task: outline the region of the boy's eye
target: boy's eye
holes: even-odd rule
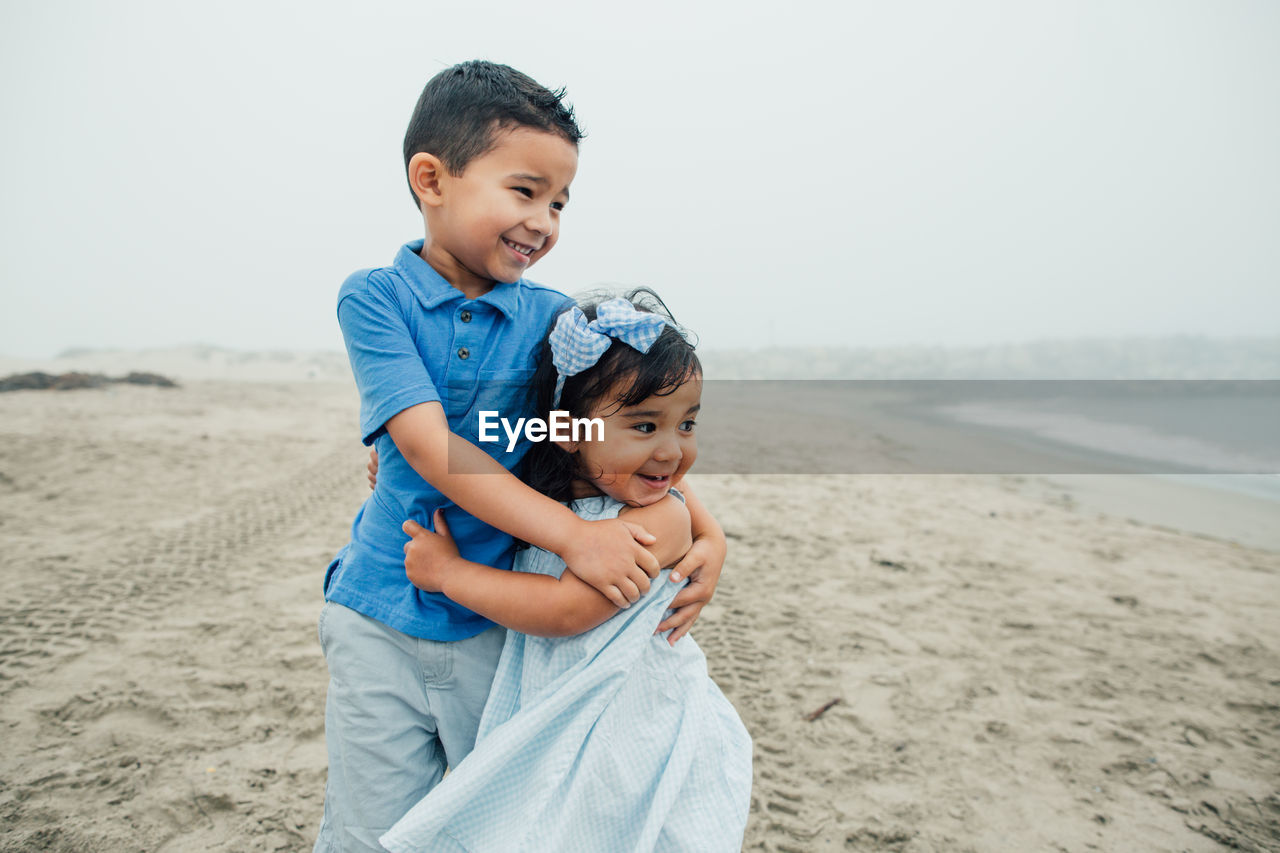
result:
[[[565,207],[565,203],[556,201],[558,202],[552,202],[551,207],[554,210],[559,211],[563,211]]]
[[[523,195],[528,198],[532,198],[533,192],[531,188],[521,186],[518,186],[511,188],[515,191]]]
[[[679,427],[681,431],[689,432],[693,431],[696,423],[694,420],[690,419],[685,421],[681,423]]]

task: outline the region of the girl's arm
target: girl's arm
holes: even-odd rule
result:
[[[501,570],[460,558],[441,511],[435,515],[436,533],[431,533],[410,521],[403,528],[413,539],[405,546],[407,575],[414,585],[429,592],[442,592],[452,600],[508,628],[532,635],[553,637],[576,635],[599,625],[617,612],[616,606],[570,571],[564,571],[559,579],[546,575]],[[641,523],[659,538],[649,549],[663,567],[676,563],[691,543],[689,512],[678,499],[668,496],[653,506],[626,510],[630,521]]]
[[[697,497],[685,479],[676,485],[685,497],[692,521],[693,543],[684,557],[671,573],[671,580],[676,580],[678,575],[688,576],[689,581],[671,603],[672,613],[658,626],[657,633],[671,631],[667,641],[673,645],[690,630],[703,608],[712,599],[727,553],[727,541],[722,528]]]

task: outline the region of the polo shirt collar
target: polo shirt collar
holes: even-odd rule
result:
[[[401,246],[393,265],[407,283],[424,309],[430,310],[453,299],[466,299],[465,295],[446,280],[419,255],[425,241],[417,240]],[[519,310],[521,282],[499,283],[489,292],[473,301],[491,304],[500,311],[510,320],[514,320]]]

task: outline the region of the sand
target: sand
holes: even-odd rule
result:
[[[1280,837],[1280,553],[1099,514],[1038,478],[924,475],[776,476],[719,474],[694,481],[729,533],[731,552],[718,595],[694,631],[716,679],[739,710],[755,741],[755,787],[744,849],[775,851],[1275,850]],[[282,381],[192,380],[175,390],[131,388],[0,394],[0,541],[4,546],[0,623],[0,849],[28,851],[196,851],[309,850],[320,818],[325,770],[323,711],[326,672],[315,634],[322,574],[366,492],[353,388],[322,370],[305,379],[284,371]],[[805,717],[835,699],[841,700],[811,722]]]

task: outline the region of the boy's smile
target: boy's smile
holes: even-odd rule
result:
[[[424,259],[449,282],[472,298],[487,292],[497,283],[517,281],[528,268],[551,250],[558,237],[560,213],[569,200],[569,187],[577,171],[577,147],[558,134],[523,127],[499,131],[495,147],[468,162],[461,175],[452,175],[442,166],[436,167],[421,196],[428,235],[421,254]],[[410,180],[414,182],[414,164],[419,156],[410,165]]]

